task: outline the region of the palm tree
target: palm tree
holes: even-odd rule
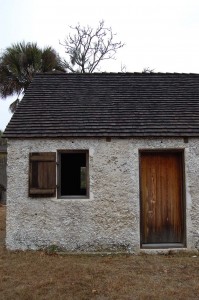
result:
[[[39,72],[60,71],[64,72],[64,69],[61,60],[59,56],[53,48],[49,46],[42,49],[37,46],[37,43],[27,43],[24,42],[11,45],[11,47],[6,48],[0,58],[0,97],[5,98],[12,95],[17,94],[17,98],[10,106],[11,113],[15,111],[20,101],[19,96],[24,93],[31,82],[35,74]]]

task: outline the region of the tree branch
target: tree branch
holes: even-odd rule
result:
[[[115,55],[118,49],[122,48],[125,45],[121,42],[114,42],[115,33],[113,35],[112,29],[104,26],[104,22],[103,20],[99,22],[98,28],[94,29],[89,26],[85,27],[81,27],[79,24],[74,27],[70,26],[71,31],[72,30],[76,32],[72,35],[71,32],[61,45],[65,47],[65,52],[70,60],[64,61],[64,65],[69,72],[80,72],[84,73],[88,72],[90,73],[94,72],[103,60],[111,59],[115,59]]]

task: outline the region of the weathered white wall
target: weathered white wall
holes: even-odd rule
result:
[[[187,249],[192,250],[199,247],[199,141],[195,139],[189,139],[189,143],[184,143],[183,139],[164,139],[112,139],[109,143],[104,139],[49,140],[45,139],[27,140],[10,140],[8,148],[8,183],[7,206],[7,233],[6,244],[9,249],[37,249],[41,247],[54,245],[63,247],[67,250],[72,251],[82,250],[87,251],[120,251],[139,252],[140,248],[139,196],[139,149],[185,149],[186,217]],[[43,198],[28,198],[29,152],[54,152],[67,149],[84,149],[89,150],[90,194],[90,199],[71,199]]]

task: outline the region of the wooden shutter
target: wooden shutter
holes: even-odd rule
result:
[[[30,153],[30,163],[29,184],[29,196],[34,197],[52,197],[56,195],[56,153],[50,152],[43,152],[39,153]]]

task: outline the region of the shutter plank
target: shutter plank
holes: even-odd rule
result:
[[[54,194],[54,189],[44,189],[30,188],[30,192],[32,195],[47,194]]]
[[[49,153],[43,152],[45,153],[31,154],[30,156],[30,160],[33,161],[53,161],[54,163],[56,153]]]

